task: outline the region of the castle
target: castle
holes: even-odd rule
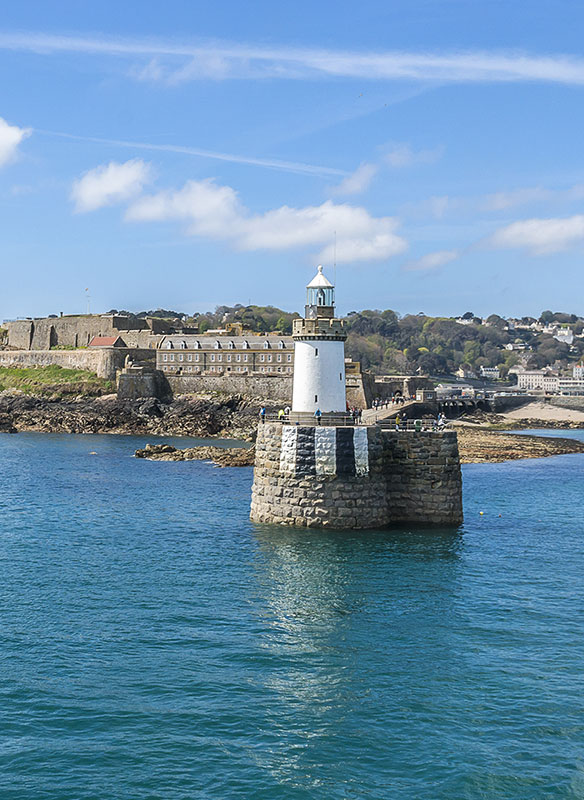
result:
[[[291,412],[285,420],[261,419],[258,431],[250,516],[254,522],[343,529],[376,528],[399,522],[426,524],[458,525],[462,520],[462,481],[456,432],[450,431],[385,429],[377,425],[357,425],[346,413],[344,342],[346,337],[342,320],[336,318],[334,288],[319,266],[316,277],[308,284],[304,318],[293,321],[295,363]]]

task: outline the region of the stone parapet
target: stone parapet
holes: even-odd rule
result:
[[[267,423],[259,425],[250,518],[256,522],[343,529],[378,528],[397,522],[459,524],[462,520],[461,475],[456,432],[426,432],[384,431],[376,427],[307,427]]]

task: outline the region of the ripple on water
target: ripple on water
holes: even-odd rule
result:
[[[252,525],[247,519],[252,469],[218,469],[200,462],[144,462],[130,457],[142,437],[20,435],[0,438],[0,692],[1,800],[127,798],[415,798],[420,800],[565,798],[583,796],[582,750],[584,718],[582,705],[584,528],[581,495],[584,455],[464,467],[465,525],[457,530],[394,529],[374,532],[313,532]]]

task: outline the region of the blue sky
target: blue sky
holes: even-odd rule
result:
[[[413,0],[373,2],[197,2],[182,0],[127,2],[23,2],[4,7],[0,27],[0,140],[1,264],[0,318],[86,311],[85,289],[89,287],[92,310],[170,308],[191,312],[242,301],[301,309],[304,287],[321,261],[332,275],[336,241],[337,300],[340,312],[363,308],[392,308],[399,312],[537,314],[545,308],[583,313],[584,173],[582,134],[584,119],[584,5],[563,0]]]

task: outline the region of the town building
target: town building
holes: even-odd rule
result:
[[[530,391],[537,390],[547,392],[557,392],[559,388],[559,377],[545,370],[526,370],[517,374],[517,384],[518,388]]]
[[[498,380],[500,377],[500,372],[499,367],[492,367],[480,366],[480,377],[487,378],[493,380]]]
[[[455,373],[456,377],[460,378],[464,380],[475,379],[477,378],[477,376],[473,369],[470,366],[462,364]]]
[[[573,366],[572,375],[573,378],[577,378],[584,379],[584,362]]]

